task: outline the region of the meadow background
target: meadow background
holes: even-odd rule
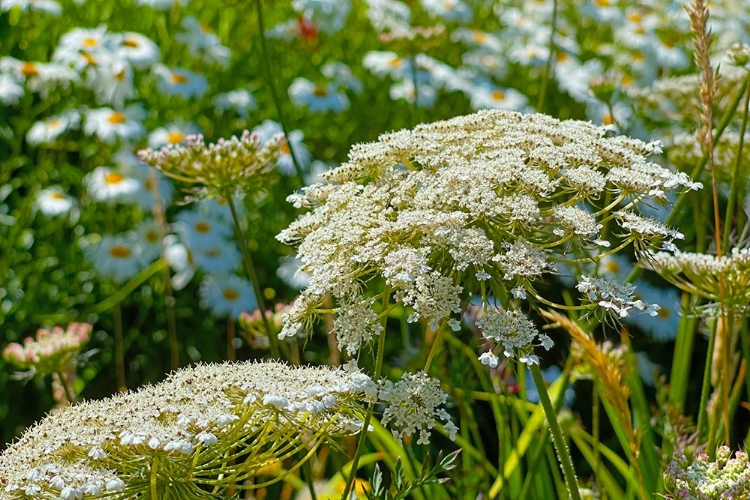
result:
[[[273,310],[291,303],[305,284],[292,248],[274,238],[302,212],[285,198],[344,161],[353,144],[375,141],[381,134],[486,109],[505,109],[608,125],[618,134],[664,143],[657,162],[704,184],[705,188],[647,202],[647,212],[682,232],[685,238],[674,242],[681,251],[716,255],[716,239],[723,239],[724,254],[747,245],[748,183],[745,141],[748,77],[750,29],[750,2],[729,0],[712,3],[708,26],[714,33],[710,52],[716,83],[713,93],[714,170],[706,169],[706,149],[696,133],[704,126],[700,71],[694,59],[695,41],[685,3],[671,1],[311,0],[285,2],[132,0],[113,2],[0,0],[0,348],[36,335],[37,330],[79,322],[93,325],[88,342],[71,350],[77,355],[68,373],[76,397],[94,399],[162,380],[171,370],[197,362],[263,359],[270,355],[226,199],[188,191],[138,160],[137,150],[184,143],[191,134],[203,134],[207,143],[250,130],[266,141],[283,132],[288,141],[275,168],[234,196],[264,302]],[[745,306],[737,306],[721,335],[708,276],[670,277],[636,267],[633,250],[603,260],[597,271],[600,276],[633,281],[642,300],[662,306],[657,316],[633,316],[618,324],[581,321],[602,353],[619,352],[612,366],[626,390],[625,414],[612,404],[591,361],[595,353],[571,346],[569,336],[557,333],[552,351],[536,350],[569,440],[580,484],[601,498],[647,498],[666,491],[662,475],[678,449],[692,458],[698,450],[724,443],[736,450],[746,442],[750,383],[745,365],[750,349]],[[456,442],[436,432],[429,448],[407,442],[403,449],[385,433],[373,438],[367,448],[392,467],[397,455],[418,468],[426,452],[463,450],[449,482],[414,492],[415,498],[552,498],[565,491],[531,378],[523,363],[507,359],[491,371],[469,356],[447,355],[467,346],[478,354],[482,339],[468,318],[453,343],[441,347],[430,370],[450,396],[446,407],[460,431]],[[0,450],[49,411],[71,399],[42,367],[18,366],[7,356],[0,361]],[[423,365],[431,347],[425,324],[407,322],[402,309],[389,316],[384,375],[393,378]],[[316,325],[316,335],[287,341],[285,356],[292,363],[340,365],[348,358],[337,351],[330,318]],[[351,458],[354,440],[318,452],[311,475],[329,483]],[[565,269],[539,286],[564,303],[576,286]],[[733,304],[750,303],[749,267],[737,268]],[[291,481],[269,489],[267,498],[292,498],[306,489]],[[634,427],[640,449],[627,449],[623,428]],[[710,423],[696,434],[696,424],[703,413]],[[372,477],[372,463],[364,463],[361,478]]]

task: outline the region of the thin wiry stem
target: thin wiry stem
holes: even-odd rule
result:
[[[280,100],[277,94],[273,74],[270,63],[270,56],[266,36],[262,2],[264,0],[255,0],[258,21],[258,25],[264,72],[268,88],[272,98],[282,131],[287,140],[290,154],[298,179],[301,185],[305,185],[303,171],[299,162],[292,143],[289,139],[287,123]]]
[[[123,335],[122,312],[120,303],[118,301],[113,308],[114,335],[115,345],[115,356],[116,372],[117,390],[121,392],[127,391],[125,371],[124,346]]]
[[[553,0],[552,15],[549,40],[548,45],[548,56],[546,61],[539,95],[537,105],[537,111],[541,113],[544,111],[544,105],[546,97],[546,94],[552,68],[552,62],[555,55],[555,51],[554,38],[557,27],[557,18],[558,4],[557,0]]]
[[[233,218],[236,236],[239,242],[243,256],[244,267],[253,287],[261,317],[268,336],[272,356],[276,358],[280,357],[277,334],[268,317],[265,302],[251,255],[247,246],[247,242],[239,221],[238,215],[230,192],[228,191],[223,194],[227,200]]]

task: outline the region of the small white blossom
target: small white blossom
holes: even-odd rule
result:
[[[400,441],[403,436],[410,436],[419,431],[418,444],[424,445],[429,444],[430,430],[440,421],[447,423],[451,422],[450,416],[441,406],[446,402],[447,396],[441,388],[438,380],[430,377],[424,372],[417,373],[405,373],[400,380],[394,384],[389,381],[384,382],[379,392],[379,399],[386,403],[386,407],[383,413],[382,422],[384,426],[390,427],[395,438]]]

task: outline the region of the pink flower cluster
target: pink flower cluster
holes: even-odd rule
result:
[[[35,339],[29,337],[24,340],[23,345],[14,342],[5,347],[2,352],[3,359],[21,369],[28,369],[32,368],[41,373],[54,373],[65,369],[65,365],[81,348],[89,340],[93,326],[86,323],[73,323],[65,330],[57,326],[51,330],[45,329],[38,329]]]

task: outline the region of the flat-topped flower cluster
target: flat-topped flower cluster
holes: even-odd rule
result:
[[[367,375],[326,367],[293,367],[280,363],[209,364],[180,370],[161,383],[99,401],[84,402],[52,414],[30,429],[0,456],[0,499],[35,499],[130,498],[143,495],[153,498],[217,498],[210,489],[237,482],[239,486],[260,469],[315,445],[330,435],[355,433],[361,431],[364,404],[376,397],[377,387]],[[236,465],[227,464],[235,458]]]
[[[23,345],[13,342],[7,345],[2,352],[3,359],[20,369],[32,369],[39,374],[46,374],[65,371],[70,360],[77,355],[90,338],[92,326],[86,323],[73,323],[64,330],[57,326],[51,329],[39,329],[35,338],[28,337],[24,341]]]
[[[325,295],[330,293],[339,305],[335,329],[340,348],[352,355],[382,329],[376,324],[387,310],[375,309],[373,297],[385,285],[397,302],[411,309],[410,321],[424,320],[433,330],[447,325],[457,330],[463,303],[473,294],[481,295],[486,309],[489,295],[498,299],[500,309],[521,310],[516,298],[544,304],[534,285],[546,274],[555,272],[557,262],[569,263],[611,255],[633,242],[641,249],[661,244],[672,249],[672,240],[683,235],[639,214],[638,203],[645,197],[664,198],[669,191],[701,188],[682,173],[677,173],[649,161],[648,156],[661,152],[660,145],[611,134],[611,129],[579,121],[561,121],[542,114],[525,115],[507,111],[485,111],[383,135],[377,142],[354,146],[346,163],[326,173],[324,182],[303,189],[288,199],[297,206],[310,208],[276,238],[297,247],[303,271],[310,274],[309,286],[285,314],[280,338],[306,333]],[[485,332],[485,337],[508,343],[517,352],[516,332]],[[607,223],[620,229],[605,235],[599,233]],[[484,331],[493,323],[485,321]],[[545,347],[551,343],[540,337]],[[620,308],[619,315],[631,308]]]

